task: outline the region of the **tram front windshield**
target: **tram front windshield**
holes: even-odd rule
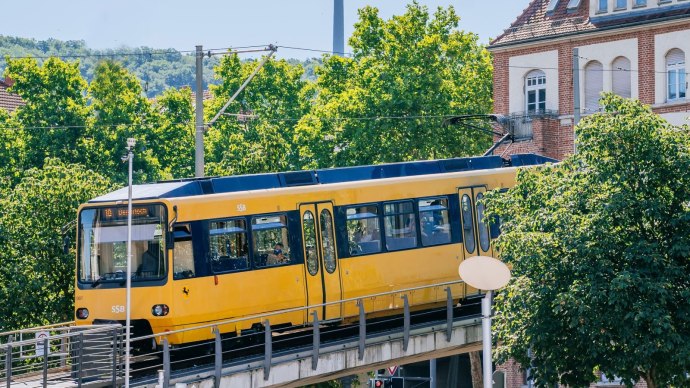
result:
[[[117,283],[124,286],[127,272],[128,210],[126,206],[113,206],[109,207],[83,209],[79,218],[79,254],[78,273],[79,281],[83,283]],[[131,244],[131,281],[143,281],[161,279],[166,275],[165,242],[166,219],[165,208],[161,205],[149,205],[145,206],[134,206],[132,210]]]

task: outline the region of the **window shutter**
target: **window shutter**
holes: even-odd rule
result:
[[[683,51],[679,49],[674,49],[670,51],[669,51],[666,57],[666,62],[667,66],[681,64],[685,63],[685,56]]]
[[[631,98],[631,78],[632,74],[630,71],[630,61],[625,57],[617,57],[612,64],[612,92],[624,98]]]
[[[590,61],[585,68],[585,113],[594,113],[599,111],[599,102],[600,94],[603,89],[603,65],[597,61]]]

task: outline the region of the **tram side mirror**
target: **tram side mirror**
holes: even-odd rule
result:
[[[68,236],[64,236],[63,239],[63,253],[65,254],[69,254],[69,249],[71,241],[69,237]]]
[[[166,249],[173,249],[174,247],[174,232],[167,232],[166,235]]]

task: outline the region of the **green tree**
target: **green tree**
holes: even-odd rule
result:
[[[237,116],[221,116],[212,128],[206,133],[208,162],[207,170],[211,175],[252,173],[298,169],[299,158],[293,140],[296,122],[308,111],[308,101],[304,96],[309,84],[301,78],[304,71],[300,64],[290,65],[287,61],[270,59],[225,112],[234,115],[244,112],[256,116],[243,121]],[[241,62],[235,54],[222,59],[220,64],[215,70],[222,83],[210,87],[215,98],[211,99],[205,109],[208,122],[217,113],[250,74],[258,65],[258,61]]]
[[[35,168],[28,170],[17,185],[11,188],[5,186],[0,191],[4,194],[0,198],[0,243],[3,248],[0,252],[0,297],[4,301],[0,306],[0,327],[2,331],[69,320],[73,317],[73,300],[75,241],[71,242],[69,254],[64,254],[62,228],[76,218],[77,207],[82,203],[110,189],[111,185],[108,179],[77,164],[65,164],[56,159],[46,159],[43,169]],[[71,236],[75,235],[74,224],[66,232]]]
[[[21,164],[24,158],[24,147],[23,140],[19,134],[16,123],[11,119],[9,114],[4,109],[0,109],[0,186],[11,186],[18,180],[23,169]]]
[[[19,107],[13,115],[19,126],[19,134],[23,140],[26,152],[25,167],[41,167],[46,157],[55,157],[68,161],[79,161],[78,145],[84,133],[84,128],[90,111],[86,98],[86,83],[80,74],[78,62],[68,63],[56,58],[47,59],[40,67],[35,59],[25,58],[14,60],[8,60],[8,66],[5,73],[15,81],[9,91],[17,94],[25,101],[26,105]]]
[[[496,300],[496,328],[500,357],[515,357],[523,366],[531,365],[537,387],[553,386],[556,381],[572,386],[584,386],[595,380],[594,371],[598,369],[608,376],[620,376],[628,387],[643,378],[649,387],[672,386],[690,386],[687,373],[690,369],[690,293],[690,206],[690,146],[686,128],[673,127],[639,102],[608,95],[603,98],[604,113],[588,116],[577,126],[578,153],[555,166],[519,171],[516,185],[505,194],[491,193],[486,206],[503,219],[503,233],[498,241],[501,258],[512,266],[514,278]]]
[[[171,178],[185,178],[194,176],[195,131],[194,122],[194,110],[191,97],[191,90],[187,88],[179,90],[171,87],[155,100],[153,108],[158,116],[154,121],[158,123],[153,129],[153,138],[149,145],[158,159],[163,170],[162,175]]]
[[[413,2],[404,14],[385,21],[380,18],[375,7],[366,7],[359,11],[359,19],[349,43],[353,50],[353,57],[324,56],[323,66],[317,69],[316,96],[313,109],[300,123],[297,130],[301,161],[306,166],[339,166],[470,155],[477,154],[490,146],[492,140],[486,135],[443,124],[444,115],[491,112],[492,67],[489,54],[478,42],[477,35],[457,30],[459,19],[452,6],[446,9],[440,8],[431,16],[426,7]]]
[[[153,115],[151,105],[144,95],[139,80],[119,63],[111,61],[103,61],[97,66],[95,76],[89,87],[92,108],[94,112],[88,131],[89,136],[84,139],[83,147],[88,155],[87,165],[102,173],[113,177],[116,182],[127,183],[127,170],[122,168],[121,158],[124,153],[127,138],[134,137],[139,144],[134,161],[135,177],[136,181],[152,181],[162,177],[160,164],[154,150],[148,147],[148,143],[154,143],[156,135],[154,129],[159,124],[155,119],[159,117]]]

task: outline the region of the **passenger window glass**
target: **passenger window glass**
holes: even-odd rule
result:
[[[315,222],[313,214],[311,211],[306,211],[303,216],[303,223],[304,243],[307,267],[307,269],[310,275],[316,275],[318,272],[318,265],[316,249],[316,241]]]
[[[192,242],[192,236],[190,224],[178,224],[174,226],[173,233],[174,240],[173,259],[173,279],[181,279],[194,277],[194,266]]]
[[[209,251],[212,270],[216,273],[243,270],[248,268],[248,246],[245,220],[241,219],[230,220],[211,221],[209,227],[209,243],[210,247]]]
[[[490,247],[490,241],[489,230],[488,226],[484,220],[484,204],[481,202],[483,198],[483,194],[479,193],[476,197],[476,203],[479,237],[480,249],[484,252],[488,251]]]
[[[288,237],[287,220],[285,215],[274,215],[253,218],[252,223],[252,229],[254,260],[255,267],[261,267],[283,265],[290,262],[289,240]]]
[[[450,224],[448,214],[448,198],[420,199],[418,203],[419,209],[419,218],[422,242],[424,246],[436,245],[449,243],[451,241],[450,232]]]
[[[374,205],[369,206],[365,206],[347,209],[346,213],[347,217],[347,227],[349,251],[351,255],[360,255],[381,252],[381,238],[378,214],[378,207]]]
[[[320,224],[321,228],[321,235],[324,259],[324,268],[329,273],[333,273],[336,269],[335,244],[334,245],[333,226],[332,217],[330,211],[324,208],[321,212]]]
[[[400,202],[384,204],[384,221],[386,240],[386,244],[387,250],[391,251],[412,248],[417,246],[416,222],[412,202]]]
[[[463,195],[461,203],[463,234],[465,247],[467,252],[473,253],[475,249],[475,240],[473,220],[472,207],[471,200],[468,195]]]

